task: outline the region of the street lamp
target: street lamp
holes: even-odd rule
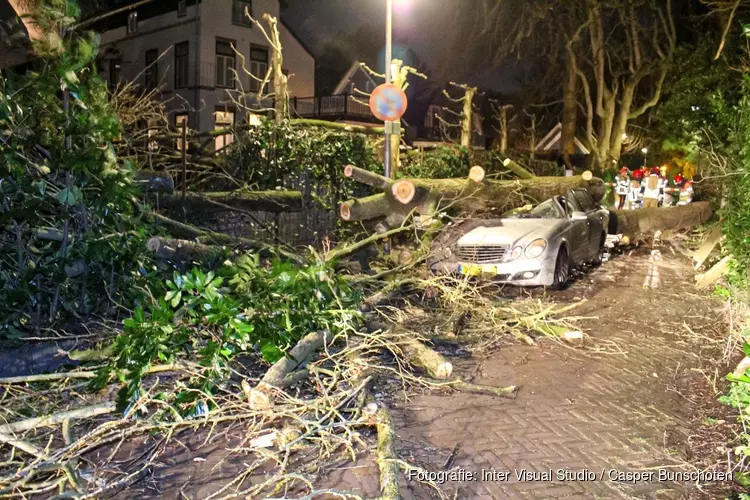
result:
[[[641,151],[644,155],[644,166],[646,166],[647,162],[647,160],[648,148],[644,147]]]

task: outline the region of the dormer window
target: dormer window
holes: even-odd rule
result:
[[[180,0],[178,4],[178,9],[177,13],[178,17],[183,17],[187,15],[187,9],[186,0]]]
[[[138,16],[137,11],[129,12],[127,23],[127,33],[130,34],[138,32]]]

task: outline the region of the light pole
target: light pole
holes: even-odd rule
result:
[[[392,57],[392,31],[393,9],[393,0],[386,0],[386,35],[385,58],[385,83],[389,85],[392,81],[391,67]],[[384,165],[385,177],[391,178],[391,146],[390,135],[392,124],[386,122],[384,126],[385,132],[384,157]]]
[[[642,150],[641,150],[644,155],[644,166],[647,166],[647,160],[648,148],[643,147]]]

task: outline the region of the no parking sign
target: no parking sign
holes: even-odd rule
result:
[[[394,121],[399,121],[404,114],[407,108],[407,97],[403,90],[393,84],[381,84],[371,94],[369,102],[370,109],[375,117],[385,122]]]

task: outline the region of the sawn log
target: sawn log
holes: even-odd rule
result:
[[[622,234],[627,236],[631,239],[637,235],[652,233],[658,230],[677,230],[695,227],[709,220],[713,213],[712,208],[709,202],[697,202],[682,206],[620,211],[616,211],[617,223],[616,234]]]

